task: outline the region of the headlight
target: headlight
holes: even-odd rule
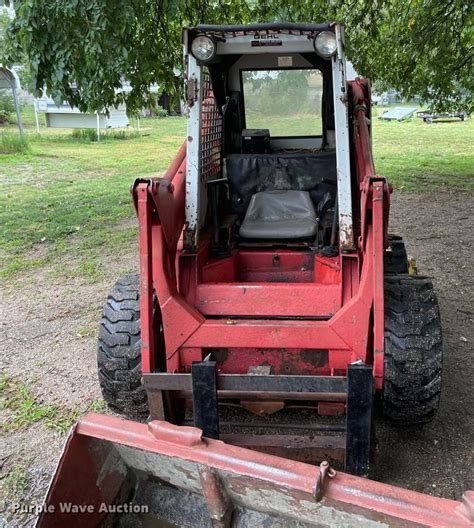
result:
[[[328,58],[332,57],[335,53],[337,48],[336,38],[334,33],[330,31],[322,31],[316,35],[313,43],[315,50],[318,54],[324,58]]]
[[[191,48],[191,52],[194,57],[198,60],[203,62],[207,62],[214,58],[216,51],[216,44],[213,39],[206,35],[199,35],[192,40]]]

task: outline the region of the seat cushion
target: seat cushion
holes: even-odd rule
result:
[[[251,239],[271,239],[275,240],[297,238],[306,238],[315,236],[317,231],[317,224],[315,210],[309,193],[305,191],[285,190],[257,192],[252,197],[240,230],[241,237]]]

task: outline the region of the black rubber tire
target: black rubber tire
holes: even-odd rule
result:
[[[98,377],[104,399],[111,409],[134,419],[146,419],[148,412],[148,404],[146,392],[141,382],[141,350],[140,327],[139,284],[138,276],[130,275],[119,279],[112,289],[107,298],[100,325],[98,341]]]
[[[384,379],[382,395],[382,414],[391,421],[404,425],[416,425],[430,422],[434,417],[439,407],[441,391],[442,363],[442,337],[440,316],[438,303],[431,280],[420,276],[400,275],[385,278],[385,338]]]
[[[399,236],[388,234],[389,247],[384,254],[384,274],[407,274],[409,269],[408,257],[403,238]]]

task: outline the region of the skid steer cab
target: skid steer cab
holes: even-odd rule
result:
[[[139,223],[140,274],[119,279],[107,299],[101,323],[98,350],[98,372],[104,398],[112,408],[130,416],[198,426],[206,437],[307,462],[328,460],[354,474],[367,475],[373,435],[374,402],[386,418],[403,425],[430,422],[438,409],[441,381],[441,333],[438,305],[430,279],[410,274],[403,238],[388,233],[391,186],[375,172],[371,149],[371,97],[368,79],[347,80],[343,27],[338,24],[283,24],[232,26],[202,25],[184,30],[185,96],[188,108],[187,138],[162,178],[136,180],[131,189]]]

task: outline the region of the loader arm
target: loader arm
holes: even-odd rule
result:
[[[370,126],[371,109],[370,84],[368,80],[359,78],[349,83],[349,92],[352,97],[351,103],[353,123],[353,147],[356,170],[355,176],[357,180],[361,197],[360,204],[361,229],[360,246],[364,256],[373,260],[373,365],[376,389],[382,389],[384,369],[384,272],[383,256],[387,244],[391,186],[385,178],[376,177],[371,145]],[[369,210],[371,214],[372,247],[368,250],[367,243],[369,223],[368,216]]]
[[[140,261],[140,297],[142,372],[153,372],[156,366],[157,356],[154,322],[154,298],[156,294],[163,319],[163,324],[168,346],[172,349],[177,349],[203,321],[203,317],[185,301],[178,291],[176,268],[176,256],[178,243],[182,232],[185,220],[184,211],[185,199],[186,143],[183,144],[163,178],[143,180],[138,178],[131,188],[139,223]],[[172,327],[176,315],[182,318],[184,331],[180,335],[165,329]]]

